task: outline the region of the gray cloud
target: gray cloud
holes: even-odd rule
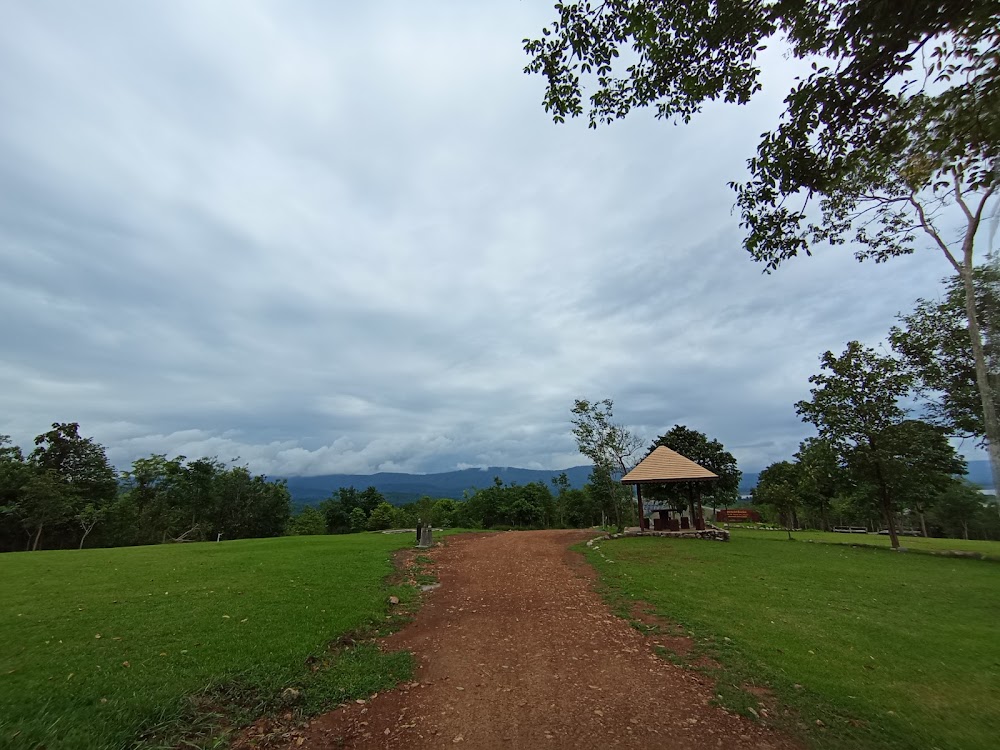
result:
[[[26,444],[52,420],[75,420],[104,443],[119,466],[150,452],[242,458],[257,470],[280,474],[388,470],[427,471],[482,464],[558,467],[579,463],[567,418],[574,397],[615,397],[619,416],[651,439],[677,421],[718,436],[751,468],[788,455],[807,431],[793,413],[821,352],[853,338],[879,342],[896,312],[934,291],[945,265],[929,251],[879,267],[859,267],[846,250],[821,253],[767,276],[743,253],[726,181],[739,177],[759,133],[775,121],[792,68],[775,56],[764,97],[743,109],[710,106],[692,127],[677,127],[642,115],[594,133],[578,122],[554,127],[539,106],[542,82],[524,75],[520,40],[543,26],[550,11],[521,4],[373,4],[351,10],[325,3],[37,3],[0,7],[0,309],[0,429]]]

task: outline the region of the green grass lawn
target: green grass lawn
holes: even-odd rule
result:
[[[945,538],[931,538],[899,536],[900,546],[915,550],[927,550],[944,551],[951,550],[977,552],[1000,559],[1000,541],[968,540]],[[882,547],[890,547],[889,535],[867,534],[851,534],[808,530],[792,533],[794,539],[808,541],[855,545],[868,545]],[[776,539],[787,539],[787,533],[783,531],[755,530],[742,529],[733,523],[729,529],[734,536],[747,536]]]
[[[626,539],[602,542],[599,552],[587,552],[613,599],[642,599],[692,635],[701,650],[715,656],[723,667],[715,672],[723,702],[740,710],[760,706],[742,688],[748,685],[770,685],[778,702],[791,708],[787,715],[779,711],[766,718],[805,738],[818,748],[901,748],[991,750],[1000,744],[1000,564],[990,561],[893,554],[884,550],[784,541],[781,534],[742,532],[729,543],[654,538]]]
[[[193,695],[203,694],[205,705],[231,701],[253,712],[273,707],[283,686],[303,686],[305,709],[313,711],[356,695],[373,692],[406,677],[411,667],[408,654],[383,655],[371,646],[345,651],[328,669],[310,669],[305,662],[311,656],[323,659],[329,643],[340,635],[385,620],[392,552],[413,542],[409,535],[353,534],[116,549],[5,554],[0,561],[0,748],[116,748],[130,746],[139,737],[169,740],[190,718]],[[405,600],[413,589],[398,587],[391,591]]]

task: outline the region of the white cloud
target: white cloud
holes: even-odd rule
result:
[[[615,397],[619,414],[651,438],[680,421],[718,436],[752,467],[788,455],[807,430],[793,414],[822,351],[854,338],[878,342],[899,310],[934,290],[947,269],[930,251],[879,267],[859,267],[843,249],[796,262],[768,277],[742,252],[727,181],[739,177],[759,133],[773,123],[793,68],[774,56],[764,96],[745,109],[712,105],[691,127],[677,127],[642,115],[593,133],[577,122],[554,127],[540,107],[542,81],[524,76],[520,41],[547,22],[549,10],[518,4],[375,4],[351,10],[322,3],[88,3],[86,8],[44,2],[0,7],[0,224],[0,429],[26,444],[53,420],[75,420],[104,443],[119,466],[149,452],[239,458],[271,474],[445,469],[470,465],[567,466],[579,462],[567,422],[574,397]]]

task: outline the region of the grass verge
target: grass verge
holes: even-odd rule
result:
[[[231,728],[289,704],[297,712],[314,713],[348,699],[383,690],[411,674],[409,654],[384,654],[370,644],[339,641],[345,634],[374,634],[387,624],[387,597],[397,596],[403,608],[417,595],[412,585],[388,586],[392,553],[413,543],[407,535],[359,534],[116,549],[11,554],[0,557],[0,591],[4,592],[0,615],[0,746],[16,748],[118,748],[140,742],[145,748],[174,746],[180,739],[197,746],[213,746]],[[293,699],[281,692],[290,685],[299,692]]]
[[[953,551],[977,553],[989,559],[1000,561],[1000,542],[984,540],[967,540],[948,538],[931,538],[900,536],[900,546],[916,552],[944,552]],[[800,541],[818,542],[854,546],[870,546],[882,548],[890,548],[890,540],[887,535],[869,534],[851,534],[810,530],[793,532],[793,538]],[[744,529],[732,524],[729,529],[732,536],[746,536],[768,539],[787,539],[787,531],[758,530]]]
[[[974,750],[994,748],[1000,723],[1000,644],[995,626],[1000,619],[1000,566],[985,561],[887,554],[881,550],[792,542],[748,532],[725,544],[680,539],[634,538],[602,542],[586,554],[619,611],[629,612],[636,599],[647,603],[693,641],[694,648],[682,661],[710,673],[717,681],[720,703],[797,734],[818,748],[958,748]]]

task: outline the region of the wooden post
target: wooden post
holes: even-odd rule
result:
[[[698,519],[699,523],[695,526],[699,526],[704,530],[705,525],[702,502],[702,491],[701,486],[699,483],[697,494],[697,499]]]
[[[637,483],[635,484],[636,489],[638,508],[638,513],[639,529],[640,533],[644,531],[644,527],[643,522],[644,514],[641,490],[641,484]]]
[[[689,510],[691,518],[691,523],[692,527],[696,527],[697,523],[696,516],[695,517],[694,498],[695,488],[693,482],[688,482],[689,493]]]

